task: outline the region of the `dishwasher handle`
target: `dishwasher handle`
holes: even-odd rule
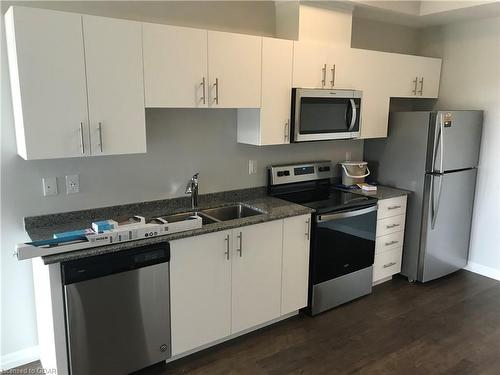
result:
[[[88,280],[111,275],[153,265],[170,261],[170,244],[166,242],[156,244],[143,246],[117,252],[94,256],[68,261],[61,264],[62,281],[63,285],[67,285]]]

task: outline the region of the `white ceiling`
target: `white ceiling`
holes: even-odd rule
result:
[[[378,1],[352,0],[347,2],[351,4],[354,8],[354,15],[358,17],[367,18],[393,23],[416,27],[421,27],[451,23],[468,19],[481,18],[500,16],[500,0],[474,1],[460,1],[448,0],[432,1],[428,0],[420,1]]]

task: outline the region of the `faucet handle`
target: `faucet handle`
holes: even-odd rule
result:
[[[187,184],[185,192],[185,194],[192,194],[193,190],[193,186],[194,187],[198,185],[198,179],[199,173],[195,173]]]

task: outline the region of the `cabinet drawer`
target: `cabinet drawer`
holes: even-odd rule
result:
[[[405,215],[401,215],[382,219],[377,221],[377,231],[376,236],[378,237],[397,232],[404,230],[405,220]]]
[[[401,270],[402,247],[395,249],[378,254],[375,257],[374,265],[373,270],[373,281],[375,282],[384,278],[391,276],[400,272]]]
[[[375,251],[376,254],[392,249],[396,247],[400,247],[403,245],[404,235],[404,231],[397,232],[382,236],[376,238],[376,242]]]
[[[405,214],[406,210],[407,198],[406,196],[402,196],[393,198],[381,200],[378,203],[378,219],[381,219],[400,215]]]

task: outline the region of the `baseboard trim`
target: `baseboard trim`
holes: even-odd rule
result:
[[[1,370],[3,371],[7,370],[23,365],[36,361],[40,359],[39,354],[39,346],[33,346],[18,351],[9,353],[5,355],[1,356]]]
[[[474,273],[480,274],[480,275],[494,279],[500,281],[500,270],[473,262],[469,262],[464,269]]]

